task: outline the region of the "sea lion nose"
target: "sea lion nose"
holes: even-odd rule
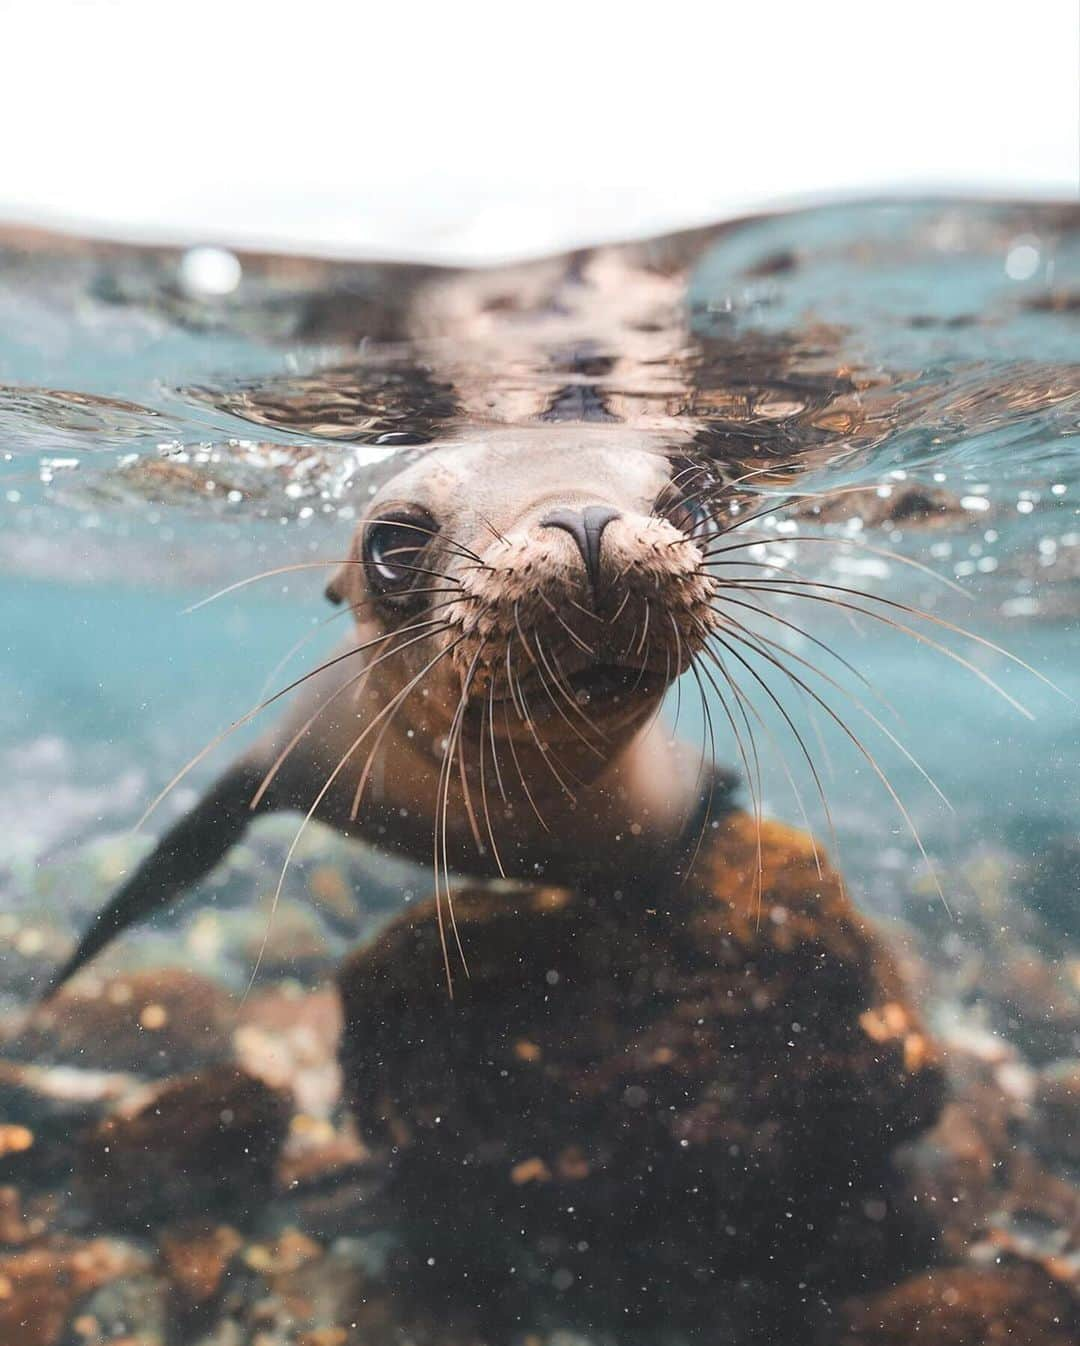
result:
[[[590,585],[595,595],[598,584],[602,535],[607,525],[621,516],[619,510],[605,506],[590,506],[579,512],[566,508],[559,508],[552,511],[541,520],[541,526],[561,529],[573,538],[582,556]]]

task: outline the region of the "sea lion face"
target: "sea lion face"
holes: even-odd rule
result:
[[[672,682],[688,667],[712,624],[713,581],[702,571],[711,519],[698,501],[702,482],[652,436],[619,428],[573,426],[497,432],[437,450],[405,469],[378,493],[356,531],[351,558],[332,583],[333,596],[353,603],[362,635],[370,640],[374,621],[384,632],[399,631],[386,648],[401,648],[393,681],[416,677],[426,727],[443,734],[455,719],[478,721],[492,734],[527,739],[542,724],[545,743],[623,735],[649,717]]]

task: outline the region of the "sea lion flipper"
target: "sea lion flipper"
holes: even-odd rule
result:
[[[69,960],[55,973],[41,999],[48,1001],[67,981],[126,928],[165,907],[205,875],[240,838],[255,815],[249,805],[265,774],[265,764],[244,757],[219,777],[198,802],[168,832],[105,906],[96,914]],[[271,806],[264,799],[260,812]]]

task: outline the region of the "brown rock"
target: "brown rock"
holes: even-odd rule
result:
[[[23,1245],[39,1237],[45,1231],[46,1223],[44,1219],[36,1215],[29,1218],[24,1214],[21,1192],[14,1186],[2,1186],[0,1190],[0,1243],[11,1245]]]
[[[0,1130],[4,1137],[0,1155],[0,1181],[20,1183],[53,1181],[70,1173],[81,1133],[101,1119],[109,1107],[130,1092],[136,1083],[131,1076],[59,1066],[37,1066],[21,1062],[0,1060]]]
[[[292,1119],[288,1139],[280,1159],[278,1170],[281,1187],[286,1190],[308,1184],[323,1182],[367,1164],[371,1156],[350,1125],[339,1130],[326,1121],[299,1114]]]
[[[929,529],[962,526],[971,519],[955,494],[912,482],[901,485],[892,485],[885,496],[879,495],[874,486],[837,495],[825,500],[817,500],[812,497],[793,511],[793,516],[819,523],[836,523],[859,517],[867,527],[895,527]]]
[[[1038,1078],[1036,1099],[1037,1119],[1036,1134],[1041,1150],[1053,1158],[1074,1164],[1080,1163],[1080,1058],[1055,1063],[1043,1069]]]
[[[145,1257],[129,1246],[112,1240],[97,1239],[83,1242],[65,1240],[0,1257],[0,1341],[16,1346],[55,1346],[74,1308],[85,1296],[106,1283],[142,1270],[146,1263]]]
[[[234,1067],[222,1066],[168,1081],[140,1093],[94,1131],[82,1147],[79,1170],[83,1185],[103,1221],[124,1227],[149,1227],[159,1222],[227,1215],[240,1223],[256,1211],[272,1192],[274,1165],[289,1123],[290,1103],[283,1095]]]
[[[233,1009],[230,997],[212,981],[179,969],[165,968],[114,977],[106,981],[85,974],[41,1008],[8,1052],[39,1063],[64,1063],[97,1070],[126,1071],[157,1077],[188,1070],[229,1057]]]
[[[169,1281],[188,1307],[200,1306],[212,1299],[219,1291],[228,1264],[243,1244],[243,1240],[236,1230],[224,1225],[209,1230],[200,1225],[166,1233],[160,1238],[159,1249],[162,1266]]]
[[[345,1014],[342,1060],[346,1086],[364,1140],[393,1154],[396,1193],[432,1255],[457,1269],[471,1246],[486,1250],[469,1284],[477,1295],[485,1275],[499,1279],[485,1234],[497,1229],[512,1242],[523,1227],[526,1247],[507,1254],[516,1265],[527,1258],[620,1311],[619,1296],[654,1295],[671,1285],[764,1276],[790,1289],[811,1272],[821,1284],[894,1273],[917,1244],[907,1216],[888,1200],[892,1148],[936,1119],[944,1087],[933,1047],[905,998],[893,966],[827,866],[818,874],[809,837],[774,823],[763,827],[763,894],[759,912],[753,898],[757,860],[754,820],[735,812],[717,826],[686,888],[673,893],[572,894],[557,890],[466,890],[455,897],[455,913],[471,975],[447,998],[433,906],[409,910],[339,974]]]
[[[1080,1304],[1070,1291],[1033,1267],[1018,1265],[991,1270],[966,1267],[940,1269],[920,1275],[879,1294],[851,1301],[842,1308],[841,1325],[822,1340],[832,1346],[936,1346],[1073,1346],[1080,1337]]]
[[[1080,989],[1059,957],[1046,957],[1033,947],[996,950],[994,957],[985,959],[982,970],[983,980],[981,991],[995,1025],[1009,1040],[1019,1045],[1030,1059],[1042,1063],[1080,1055]]]

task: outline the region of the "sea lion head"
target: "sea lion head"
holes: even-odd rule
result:
[[[362,635],[370,639],[373,629],[399,632],[394,680],[420,677],[426,727],[441,733],[455,720],[488,722],[492,733],[527,738],[542,724],[545,743],[602,735],[620,739],[644,722],[700,649],[713,623],[714,580],[704,572],[706,541],[712,530],[702,472],[646,431],[579,426],[496,431],[436,449],[403,469],[377,492],[357,527],[349,559],[332,581],[327,594],[354,607]]]

